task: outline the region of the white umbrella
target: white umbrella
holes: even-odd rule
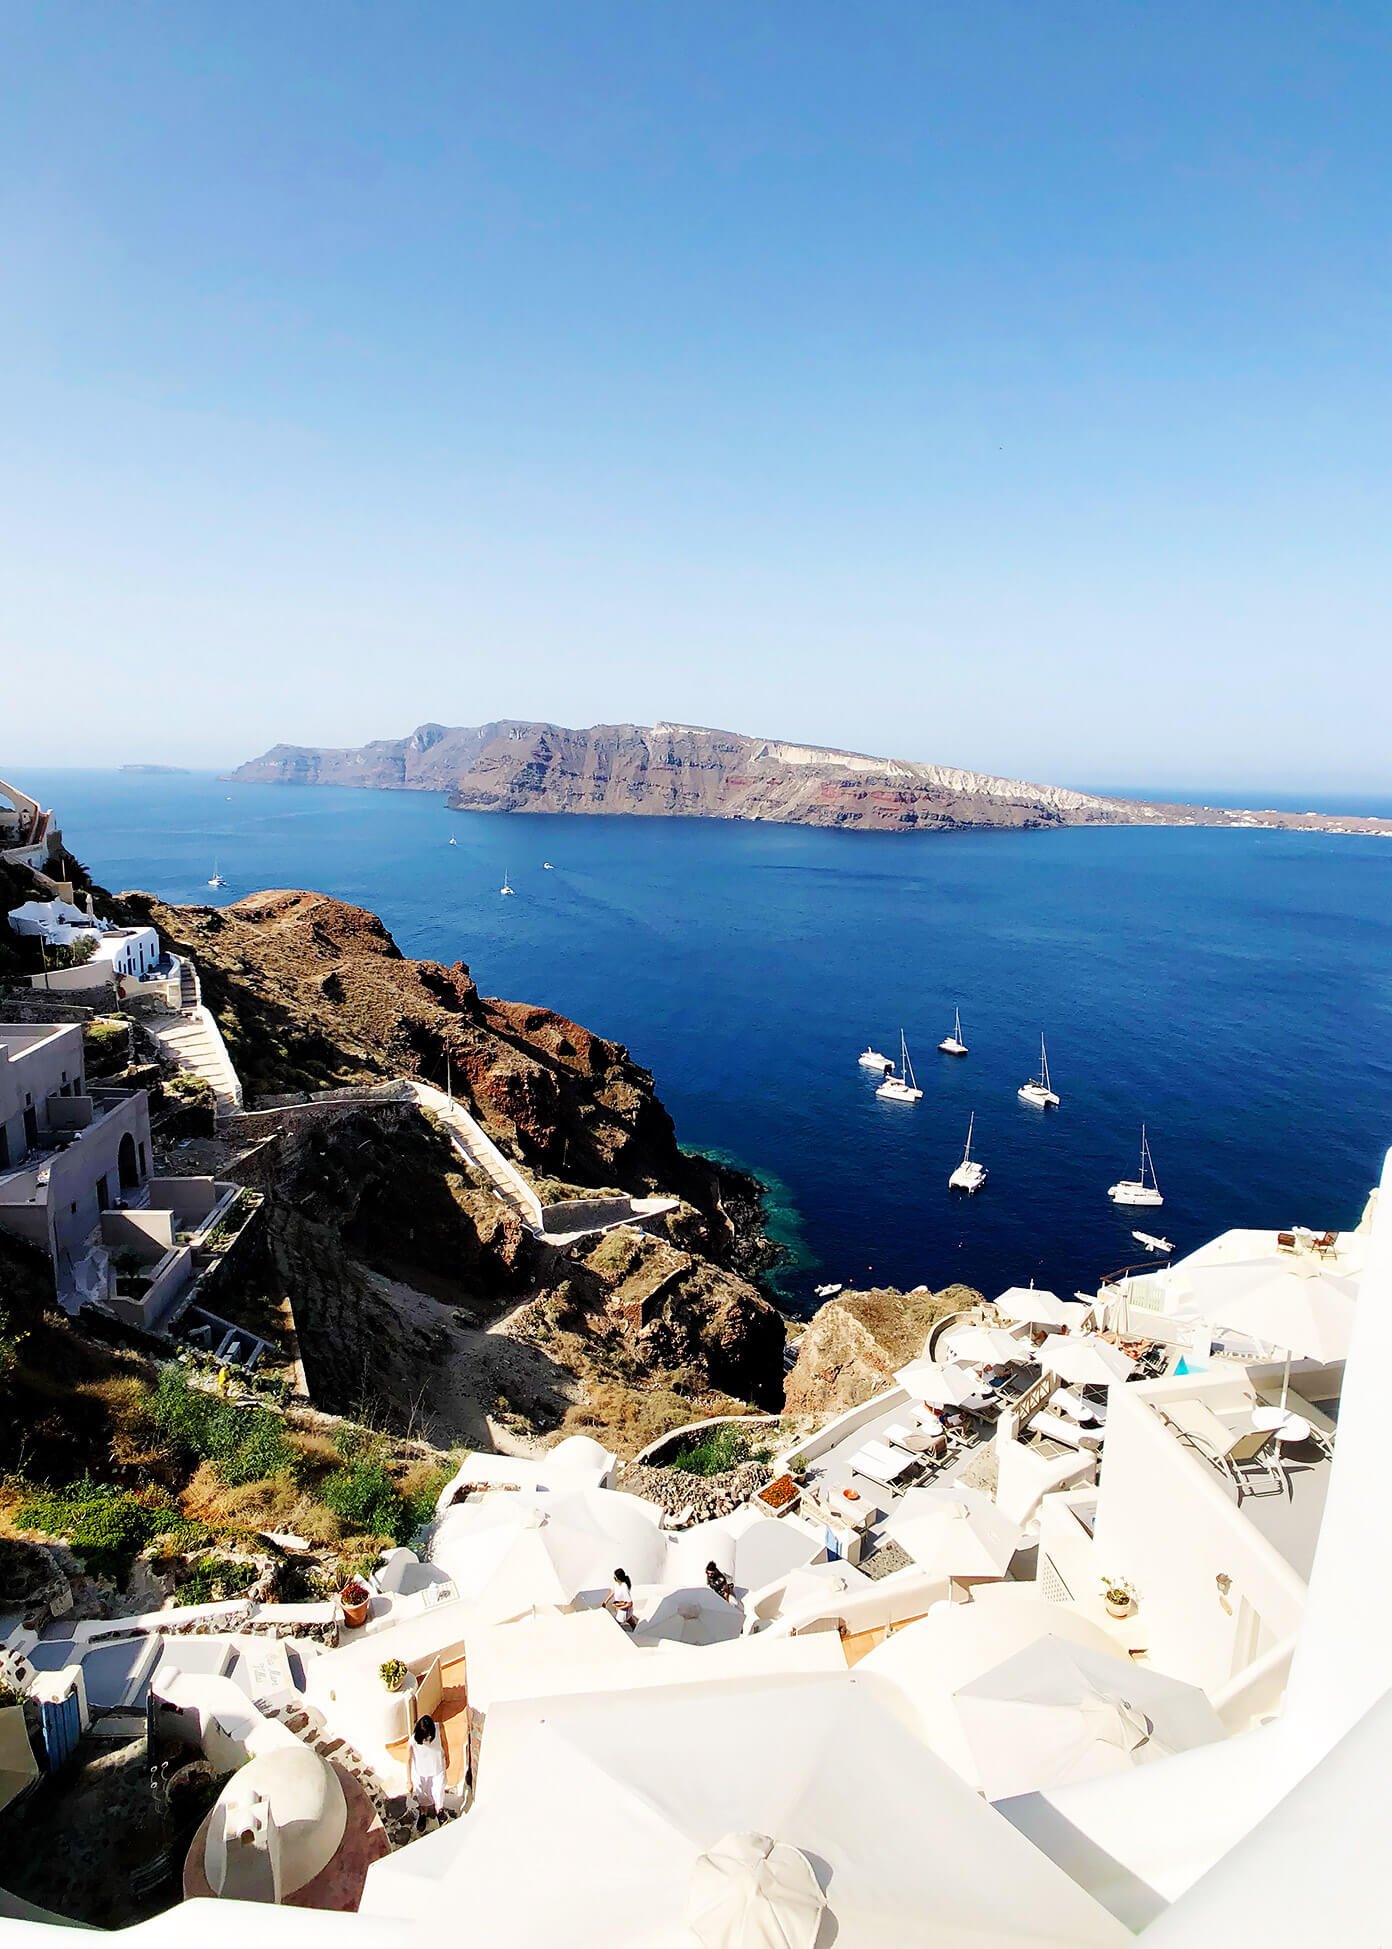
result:
[[[1046,1289],[1011,1287],[998,1296],[994,1303],[1001,1316],[1014,1322],[1058,1328],[1070,1326],[1078,1316],[1076,1310],[1070,1311],[1068,1304]]]
[[[822,1554],[826,1546],[823,1534],[795,1518],[764,1516],[744,1506],[729,1516],[693,1526],[673,1538],[664,1581],[704,1582],[706,1563],[714,1561],[742,1590],[758,1589]]]
[[[922,1572],[934,1576],[995,1578],[1003,1575],[1020,1544],[1023,1531],[1000,1512],[987,1494],[956,1484],[908,1490],[896,1505],[882,1532],[907,1552]]]
[[[953,1693],[954,1704],[987,1800],[998,1800],[1118,1772],[1225,1736],[1221,1723],[1202,1690],[1116,1657],[1050,1638],[1037,1641]]]
[[[653,1613],[634,1631],[632,1641],[640,1646],[664,1640],[697,1645],[710,1645],[741,1637],[745,1615],[739,1605],[722,1599],[704,1585],[669,1592],[663,1596]]]
[[[1125,1380],[1135,1371],[1136,1363],[1109,1342],[1096,1335],[1070,1335],[1050,1334],[1037,1353],[1040,1367],[1064,1381],[1079,1385],[1102,1384]]]
[[[918,1360],[895,1372],[895,1379],[915,1399],[933,1407],[962,1404],[981,1394],[983,1385],[979,1374],[971,1368],[953,1363],[942,1365],[930,1360]]]
[[[1286,1358],[1281,1405],[1286,1401],[1292,1356],[1331,1361],[1346,1358],[1354,1320],[1356,1283],[1302,1258],[1283,1263],[1266,1258],[1194,1269],[1181,1293],[1194,1313],[1208,1322],[1284,1351]]]
[[[570,1603],[580,1592],[607,1587],[615,1567],[624,1567],[633,1584],[660,1581],[667,1546],[653,1506],[636,1497],[601,1489],[577,1489],[531,1497],[513,1493],[485,1497],[478,1506],[458,1505],[441,1520],[431,1544],[431,1556],[455,1581],[460,1594],[480,1603],[496,1618],[515,1616],[535,1607]]]
[[[969,1324],[944,1337],[943,1349],[952,1361],[975,1361],[993,1364],[1020,1364],[1030,1362],[1034,1357],[1031,1347],[1001,1326]]]
[[[799,1849],[757,1833],[728,1834],[698,1858],[692,1873],[686,1920],[704,1949],[814,1949],[827,1900],[805,1855]]]

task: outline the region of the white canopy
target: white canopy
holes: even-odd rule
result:
[[[897,1371],[894,1378],[914,1399],[934,1407],[959,1405],[980,1395],[983,1385],[979,1374],[971,1368],[955,1363],[941,1365],[933,1361],[920,1359]]]
[[[1353,1323],[1357,1281],[1329,1271],[1309,1258],[1291,1257],[1288,1262],[1269,1255],[1258,1259],[1196,1267],[1174,1287],[1176,1297],[1198,1316],[1213,1324],[1304,1359],[1337,1360],[1346,1357]]]
[[[944,1335],[944,1350],[953,1361],[974,1361],[992,1364],[1018,1364],[1030,1362],[1034,1357],[1033,1349],[1025,1342],[1002,1327],[994,1325],[968,1324]]]
[[[998,1800],[1121,1771],[1225,1736],[1222,1725],[1202,1690],[1113,1655],[1047,1638],[1036,1641],[954,1693],[955,1707],[986,1797]]]
[[[740,1637],[745,1616],[739,1605],[722,1599],[703,1583],[698,1586],[670,1591],[661,1597],[651,1615],[644,1618],[633,1635],[634,1643],[641,1646],[664,1640],[695,1645],[711,1645]],[[644,1606],[640,1603],[638,1609],[641,1617]]]
[[[827,1898],[838,1949],[965,1949],[965,1945],[1122,1946],[1132,1938],[1116,1921],[948,1771],[924,1745],[894,1688],[859,1672],[725,1681],[495,1707],[487,1720],[475,1807],[467,1817],[371,1866],[360,1912],[419,1920],[429,1930],[451,1930],[466,1917],[470,1939],[520,1949],[613,1949],[693,1949],[687,1905],[698,1858],[730,1831],[763,1834],[806,1855]]]
[[[695,1525],[672,1540],[667,1574],[668,1581],[704,1582],[706,1564],[712,1561],[743,1590],[760,1588],[824,1553],[825,1536],[795,1515],[776,1518],[744,1505],[726,1517]]]
[[[994,1303],[1001,1316],[1014,1322],[1058,1328],[1071,1326],[1080,1315],[1075,1306],[1071,1311],[1068,1303],[1046,1289],[1013,1287],[998,1295]]]
[[[479,1604],[489,1616],[502,1620],[539,1607],[569,1604],[582,1592],[600,1592],[609,1586],[614,1568],[624,1568],[633,1583],[659,1581],[667,1547],[654,1506],[639,1498],[601,1489],[583,1488],[530,1495],[503,1492],[455,1506],[440,1520],[431,1544],[431,1559],[452,1577],[461,1596]]]
[[[1042,1370],[1054,1374],[1064,1381],[1079,1385],[1102,1384],[1127,1380],[1137,1364],[1111,1343],[1094,1334],[1074,1335],[1050,1334],[1037,1353]]]
[[[760,1834],[730,1834],[698,1857],[693,1871],[687,1914],[692,1932],[706,1949],[814,1949],[827,1903],[809,1861],[799,1850]]]
[[[1003,1576],[1019,1546],[1023,1531],[998,1510],[989,1495],[956,1483],[911,1489],[898,1501],[883,1531],[913,1558],[920,1571],[933,1576],[990,1578]]]

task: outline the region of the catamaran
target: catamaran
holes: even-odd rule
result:
[[[893,1069],[893,1061],[868,1045],[866,1050],[861,1053],[858,1059],[860,1066],[878,1070],[882,1075]]]
[[[956,1056],[964,1056],[969,1052],[961,1037],[960,1011],[954,1008],[954,1030],[940,1042],[938,1047],[941,1052]]]
[[[1116,1203],[1125,1205],[1157,1207],[1163,1204],[1163,1197],[1159,1190],[1144,1124],[1141,1135],[1139,1176],[1136,1180],[1123,1180],[1109,1188],[1108,1196]]]
[[[505,870],[503,883],[499,890],[501,896],[511,896],[515,893],[509,882],[507,871]]]
[[[1039,1076],[1019,1088],[1017,1094],[1020,1099],[1039,1107],[1059,1106],[1060,1099],[1051,1084],[1044,1038],[1041,1033],[1041,1059]]]
[[[959,1165],[951,1174],[948,1181],[949,1188],[974,1193],[982,1187],[987,1177],[987,1168],[971,1156],[971,1145],[974,1126],[974,1111],[969,1118],[969,1125],[963,1159]]]
[[[225,878],[221,875],[218,865],[215,861],[214,872],[206,884],[211,888],[223,888],[228,884]]]
[[[908,1053],[904,1033],[901,1028],[901,1062],[899,1074],[895,1074],[891,1065],[890,1071],[876,1090],[876,1095],[890,1100],[913,1102],[921,1099],[923,1092],[917,1086]]]

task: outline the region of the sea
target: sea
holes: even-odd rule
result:
[[[623,1044],[652,1074],[684,1144],[743,1164],[767,1184],[772,1225],[787,1254],[774,1283],[788,1311],[809,1312],[818,1283],[971,1284],[990,1294],[1030,1280],[1067,1295],[1147,1256],[1132,1228],[1164,1235],[1183,1253],[1229,1226],[1349,1226],[1357,1221],[1392,1140],[1392,841],[1254,830],[1119,828],[892,836],[716,821],[452,813],[434,794],[240,784],[198,774],[33,770],[12,772],[57,812],[67,843],[103,885],[150,890],[169,901],[225,904],[260,888],[314,888],[379,913],[405,954],[467,963],[482,992],[544,1004]],[[913,1105],[882,1101],[857,1056],[867,1045],[896,1056],[902,1030],[923,1099]],[[1159,1211],[1114,1208],[1107,1186],[1135,1173],[1144,1122],[1165,1204]],[[972,1112],[987,1186],[972,1199],[947,1191]],[[1060,1107],[1041,1112],[1015,1094],[1037,1068],[1042,1032]],[[960,1006],[967,1058],[938,1053]],[[1328,805],[1334,811],[1388,811],[1368,799]]]

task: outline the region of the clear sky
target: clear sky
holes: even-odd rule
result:
[[[685,720],[1064,781],[1387,789],[1391,695],[1392,16],[1384,3],[878,0],[446,0],[3,2],[0,31],[0,760],[233,763],[278,740],[351,744],[432,719]]]

